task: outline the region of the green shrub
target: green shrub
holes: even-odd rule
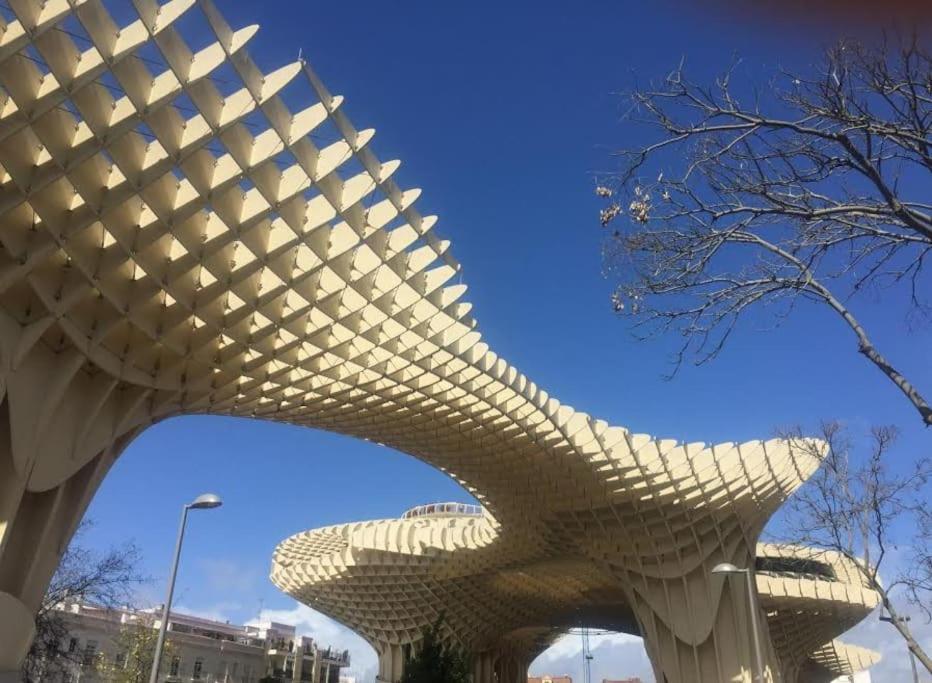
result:
[[[415,654],[406,661],[401,683],[471,683],[471,670],[467,657],[460,651],[443,642],[440,632],[443,620],[442,615],[436,623],[424,630],[422,639]]]

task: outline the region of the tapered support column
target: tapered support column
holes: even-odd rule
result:
[[[33,611],[14,596],[7,593],[0,593],[0,654],[0,681],[3,681],[3,672],[18,672],[33,639],[35,628]]]
[[[682,577],[660,579],[640,577],[635,583],[632,602],[657,679],[669,683],[757,683],[756,666],[752,643],[752,630],[745,577],[738,575],[729,577],[709,575],[709,566],[702,566]],[[774,683],[777,670],[763,613],[759,615],[766,682]]]
[[[0,311],[0,671],[18,671],[33,639],[34,617],[62,555],[99,484],[114,461],[134,436],[152,421],[147,389],[125,387],[108,374],[89,368],[85,357],[74,350],[55,352],[39,342],[31,329],[23,329]]]
[[[474,667],[473,683],[496,683],[495,678],[495,670],[496,656],[494,653],[486,651],[476,655]]]
[[[34,633],[34,617],[63,553],[100,482],[117,455],[113,450],[98,455],[59,486],[44,492],[27,491],[23,482],[14,476],[4,479],[0,499],[3,515],[0,519],[0,646],[0,671],[19,670],[31,644]]]
[[[381,682],[390,683],[397,683],[403,675],[405,658],[404,646],[395,644],[385,643],[378,643],[375,647],[378,654],[379,662],[379,672],[377,680]]]
[[[527,657],[511,653],[500,655],[496,662],[495,669],[496,683],[526,683],[529,663]]]

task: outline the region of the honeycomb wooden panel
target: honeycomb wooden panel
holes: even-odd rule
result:
[[[587,627],[644,635],[632,605],[630,588],[576,544],[562,549],[552,544],[545,555],[501,542],[502,527],[486,511],[452,512],[450,503],[421,507],[418,514],[406,513],[402,519],[352,523],[300,533],[279,544],[272,565],[272,581],[297,599],[351,627],[369,641],[380,655],[380,676],[384,681],[398,678],[405,647],[416,646],[424,628],[443,615],[446,638],[464,651],[475,654],[478,681],[506,680],[516,682],[526,677],[528,663],[570,628]],[[837,554],[795,546],[757,545],[757,591],[772,645],[773,660],[783,681],[830,679],[867,668],[878,660],[876,653],[839,642],[834,638],[861,620],[878,605],[878,594],[866,588],[852,563]]]
[[[617,428],[562,404],[490,349],[476,327],[449,243],[435,234],[436,219],[414,209],[421,190],[401,188],[393,179],[400,162],[380,162],[371,149],[373,130],[358,130],[349,122],[342,98],[330,93],[303,59],[263,73],[248,54],[258,27],[230,27],[211,1],[12,0],[0,16],[0,373],[3,396],[0,482],[0,670],[16,670],[32,636],[32,616],[78,520],[109,467],[133,438],[156,421],[183,414],[220,414],[280,421],[348,434],[413,454],[449,474],[480,500],[489,515],[475,528],[420,529],[415,522],[378,523],[320,534],[303,551],[341,593],[327,607],[350,621],[356,604],[376,614],[366,637],[391,649],[390,678],[403,661],[403,641],[443,605],[456,612],[456,638],[479,644],[495,636],[499,655],[477,654],[477,675],[520,678],[527,656],[555,633],[540,623],[546,604],[559,611],[590,588],[619,601],[615,620],[638,624],[656,669],[672,681],[747,680],[750,654],[744,638],[747,606],[707,572],[719,560],[746,565],[768,516],[818,465],[806,449],[778,440],[713,445],[679,443]],[[363,577],[349,590],[341,558],[379,568],[380,584]],[[477,604],[500,620],[520,615],[509,636],[474,617]],[[488,595],[531,590],[541,603],[501,602]],[[406,597],[391,607],[379,602],[380,586],[398,586]],[[457,560],[421,565],[408,560],[447,557]],[[536,567],[528,584],[514,567]],[[412,568],[429,573],[410,583]]]

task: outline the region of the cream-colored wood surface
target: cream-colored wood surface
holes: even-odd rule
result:
[[[380,655],[381,678],[394,681],[400,677],[405,645],[415,647],[424,628],[444,614],[444,632],[450,642],[490,663],[476,668],[479,682],[524,680],[529,662],[571,627],[588,627],[644,635],[631,601],[631,588],[584,550],[584,541],[550,546],[548,555],[529,555],[500,541],[501,526],[488,514],[435,513],[327,527],[295,535],[280,544],[273,558],[272,581],[295,598],[353,628],[371,643]],[[758,570],[755,582],[771,641],[776,680],[793,682],[827,680],[867,668],[878,660],[876,653],[833,640],[877,607],[878,594],[864,587],[860,576],[848,560],[836,554],[799,547],[760,544],[756,556],[766,559],[798,558],[818,563],[823,574],[805,573],[805,567],[784,571]],[[737,592],[736,609],[747,610],[742,578],[729,589]],[[746,640],[749,626],[744,625],[732,636]],[[720,649],[732,647],[719,632]],[[674,611],[686,606],[673,604]]]
[[[421,216],[413,206],[421,191],[399,187],[392,179],[399,162],[380,162],[369,148],[374,132],[352,127],[339,96],[331,95],[303,60],[262,73],[247,53],[257,27],[230,27],[210,0],[133,0],[132,5],[97,0],[12,0],[0,28],[0,427],[0,605],[5,605],[0,671],[16,668],[32,626],[27,614],[36,609],[73,529],[111,464],[134,437],[154,422],[180,414],[222,414],[273,420],[340,432],[405,450],[450,474],[481,501],[491,516],[468,535],[457,561],[440,563],[466,604],[471,599],[500,614],[470,577],[492,575],[518,593],[526,588],[516,569],[556,561],[567,571],[540,570],[537,581],[555,584],[554,605],[567,605],[567,593],[591,580],[624,597],[625,617],[638,623],[656,668],[671,681],[747,680],[750,655],[745,641],[747,606],[707,572],[719,560],[746,565],[767,518],[818,464],[805,451],[778,440],[708,445],[659,439],[608,424],[564,405],[489,349],[477,329],[448,242],[434,235],[435,217]],[[409,569],[407,541],[390,524],[367,527],[352,539],[395,554],[399,578]],[[518,677],[538,612],[531,610],[526,630],[517,629],[507,670]],[[443,554],[459,532],[450,528],[419,552]],[[494,634],[462,609],[459,615],[477,642]],[[381,627],[394,651],[403,627]],[[438,596],[421,604],[430,616],[446,602]],[[477,655],[477,669],[488,673],[495,664],[488,655]],[[425,615],[405,612],[394,617],[419,626]],[[400,664],[398,652],[387,657],[394,677]]]

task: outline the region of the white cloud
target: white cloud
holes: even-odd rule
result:
[[[590,663],[593,681],[599,681],[603,679],[620,679],[639,676],[644,683],[653,683],[655,679],[641,638],[623,633],[590,635],[590,648],[593,658]],[[584,680],[583,672],[585,664],[582,653],[582,641],[580,635],[566,635],[561,637],[532,663],[529,671],[530,675],[555,674],[569,674],[575,682]]]
[[[582,657],[582,643],[580,635],[567,634],[558,638],[544,654],[550,659],[570,658],[576,656]],[[636,636],[620,633],[590,635],[590,646],[592,650],[605,646],[612,647],[628,645],[642,646],[642,639]]]

